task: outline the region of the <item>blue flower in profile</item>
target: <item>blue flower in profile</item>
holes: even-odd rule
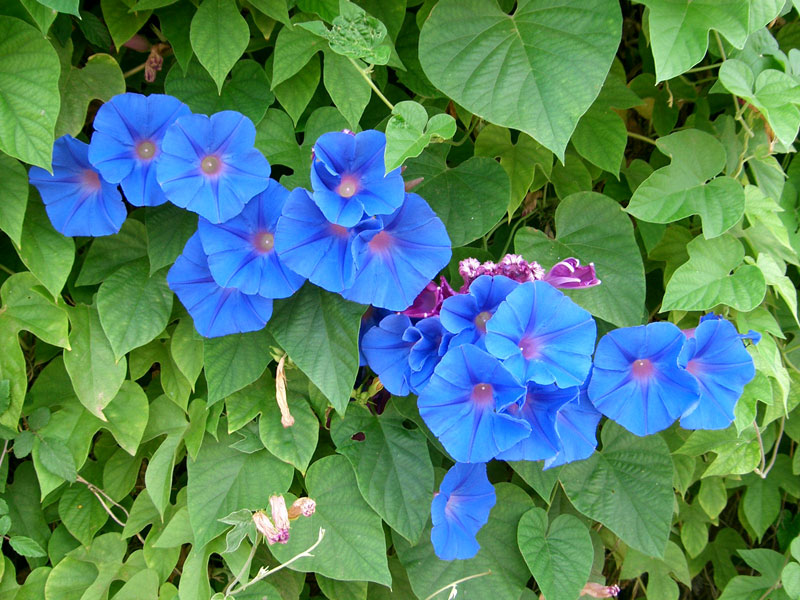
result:
[[[580,385],[585,381],[591,366],[591,359],[596,337],[596,325],[590,313],[582,308],[554,287],[542,281],[522,283],[499,305],[494,315],[486,326],[487,332],[485,342],[488,351],[502,360],[523,381],[545,385],[553,383],[562,388]]]
[[[204,251],[208,257],[208,267],[214,279],[221,287],[238,289],[246,294],[258,294],[266,298],[285,298],[290,296],[303,285],[305,278],[292,271],[281,262],[274,248],[277,222],[289,193],[280,183],[270,179],[267,188],[248,202],[240,214],[223,223],[215,224],[201,217],[198,224],[198,230]]]
[[[592,373],[588,388],[589,399],[599,411],[636,435],[645,436],[665,429],[697,402],[699,395],[699,386],[693,375],[679,366],[678,358],[684,344],[684,334],[674,324],[667,322],[655,322],[647,325],[616,329],[603,336],[597,346]]]
[[[453,336],[442,327],[439,317],[428,317],[418,321],[404,332],[403,339],[412,343],[408,358],[410,370],[410,387],[412,392],[418,395],[427,385],[436,367],[449,347],[449,339]]]
[[[446,329],[455,335],[451,341],[451,347],[472,343],[481,348],[485,348],[484,339],[487,329],[487,324],[494,314],[499,304],[520,284],[502,275],[495,276],[483,275],[471,282],[468,293],[454,295],[444,299],[440,312],[441,323]]]
[[[387,390],[397,396],[407,396],[410,390],[409,383],[411,373],[409,363],[409,356],[413,342],[404,339],[404,334],[411,325],[411,321],[407,316],[398,314],[390,314],[382,319],[377,327],[373,327],[365,333],[361,345],[361,349],[371,369],[376,373]]]
[[[490,512],[496,501],[495,489],[488,480],[485,463],[466,464],[457,462],[447,473],[443,479],[438,493],[434,496],[431,506],[432,527],[431,540],[437,557],[443,560],[468,559],[476,555],[480,547],[476,539],[477,532],[487,523]]]
[[[699,383],[700,393],[699,400],[682,414],[680,422],[681,426],[687,429],[725,429],[734,419],[734,408],[743,391],[744,386],[755,377],[755,370],[752,358],[742,343],[742,339],[731,322],[708,315],[703,318],[691,337],[686,340],[679,358],[679,364],[695,377]]]
[[[530,432],[530,425],[523,419],[519,419],[502,411],[509,406],[524,399],[525,389],[507,369],[494,357],[472,345],[463,345],[450,348],[436,367],[430,381],[418,398],[418,406],[421,417],[454,459],[459,462],[484,462],[490,460],[528,436]]]
[[[39,167],[31,167],[29,171],[29,181],[38,191],[44,203],[48,217],[56,230],[66,236],[103,236],[118,233],[127,216],[127,211],[116,185],[105,181],[88,160],[88,145],[66,134],[55,141],[53,149],[52,174]]]
[[[515,403],[508,406],[504,411],[513,416],[527,421],[531,428],[530,435],[509,449],[498,454],[497,458],[503,460],[529,460],[533,461],[551,458],[556,455],[559,449],[559,439],[556,429],[556,420],[557,414],[566,404],[575,400],[578,395],[578,387],[558,388],[553,384],[544,386],[528,383],[527,392],[524,402],[520,405]]]
[[[199,234],[195,233],[188,241],[183,251],[168,272],[167,281],[171,290],[175,293],[194,320],[195,327],[200,334],[206,337],[217,337],[235,333],[242,333],[262,329],[272,315],[272,300],[256,295],[248,295],[234,288],[222,288],[214,280],[208,268],[207,258],[203,251]]]
[[[367,219],[354,228],[346,228],[328,221],[313,201],[308,191],[297,187],[290,194],[286,201],[277,225],[275,236],[275,248],[282,262],[293,271],[308,279],[313,283],[331,292],[340,292],[352,284],[355,274],[355,262],[352,249],[353,240],[362,230],[381,227],[380,221],[373,219]]]
[[[315,143],[311,173],[311,180],[314,200],[329,221],[347,227],[355,226],[365,215],[372,216],[392,213],[404,203],[405,187],[399,168],[386,174],[384,155],[386,142],[385,133],[373,130],[368,130],[357,134],[346,132],[334,132],[323,134]]]
[[[94,130],[89,148],[89,160],[107,181],[120,184],[127,200],[135,206],[157,206],[168,200],[156,179],[156,163],[160,156],[162,140],[167,129],[177,118],[191,114],[189,107],[172,96],[157,94],[147,96],[131,93],[125,93],[113,97],[99,108],[93,122]]]
[[[451,242],[444,225],[423,199],[415,194],[408,194],[402,206],[389,216],[366,220],[375,222],[381,229],[374,228],[363,230],[354,238],[352,251],[355,261],[355,276],[353,282],[341,293],[345,298],[363,304],[369,304],[391,310],[402,311],[414,302],[418,295],[438,272],[448,264],[451,256]]]
[[[545,460],[544,465],[545,469],[588,458],[595,451],[597,444],[596,433],[597,427],[602,416],[592,404],[587,395],[588,379],[580,388],[577,397],[573,400],[563,405],[557,412],[555,426],[559,441],[558,451],[556,455]]]
[[[269,163],[254,146],[255,128],[251,120],[236,111],[223,111],[210,116],[193,114],[180,117],[167,129],[161,145],[162,153],[157,163],[156,172],[157,179],[168,199],[176,205],[197,213],[213,223],[221,223],[239,214],[248,201],[266,188],[270,171]]]

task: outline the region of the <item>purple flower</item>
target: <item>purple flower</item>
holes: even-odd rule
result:
[[[495,276],[500,275],[507,277],[519,283],[540,280],[544,277],[545,271],[536,261],[528,262],[520,255],[512,254],[507,254],[497,263],[487,261],[481,264],[476,258],[467,258],[459,261],[459,272],[464,280],[460,293],[466,292],[472,282],[479,277],[483,275]]]
[[[488,323],[498,306],[519,284],[503,276],[492,277],[484,275],[472,282],[468,293],[455,295],[444,300],[440,312],[440,318],[443,326],[449,331],[455,335],[451,342],[451,347],[466,344],[473,343],[483,348]]]
[[[485,463],[468,464],[456,463],[446,474],[431,504],[431,512],[433,527],[431,531],[431,540],[436,554],[441,560],[468,559],[476,555],[480,547],[476,539],[477,532],[487,523],[490,512],[496,501],[496,493],[487,476]]]
[[[293,271],[308,279],[313,283],[331,292],[340,292],[352,285],[355,274],[355,261],[352,248],[354,238],[361,232],[370,229],[377,229],[382,226],[378,220],[370,218],[366,219],[355,228],[346,228],[328,221],[313,201],[308,191],[297,187],[290,194],[286,201],[276,229],[275,248],[282,262]]]
[[[556,429],[556,420],[557,414],[566,404],[575,400],[578,395],[578,387],[570,387],[561,389],[553,385],[540,386],[535,384],[528,384],[525,399],[521,406],[515,403],[508,406],[504,411],[513,416],[527,421],[531,428],[530,435],[509,449],[498,454],[497,458],[503,460],[540,460],[554,457],[559,450],[559,438]]]
[[[513,403],[520,402],[526,390],[507,369],[495,358],[473,345],[462,345],[454,348],[450,348],[436,367],[430,381],[418,398],[418,409],[424,421],[454,459],[460,462],[484,462],[492,459],[499,453],[510,448],[529,435],[530,427],[525,420],[516,418],[502,411]]]
[[[637,435],[642,436],[657,432],[666,428],[698,401],[700,392],[698,384],[693,375],[679,366],[678,358],[684,344],[684,333],[670,322],[655,322],[648,325],[616,329],[603,336],[597,346],[593,368],[588,390],[589,399],[599,411]]]
[[[199,234],[195,233],[188,241],[182,253],[168,272],[167,279],[169,286],[176,294],[194,320],[195,327],[200,334],[206,337],[215,337],[258,330],[262,329],[272,314],[272,300],[256,295],[248,295],[234,288],[222,288],[214,280],[208,268],[207,258],[203,251]]]
[[[499,305],[493,317],[486,325],[487,332],[485,342],[488,351],[502,360],[523,381],[545,385],[553,383],[563,388],[579,385],[585,381],[591,366],[591,358],[596,337],[596,325],[591,315],[558,290],[542,281],[521,284]]]
[[[45,205],[47,214],[56,230],[66,236],[102,236],[118,233],[128,213],[116,185],[104,180],[88,160],[88,145],[65,134],[55,141],[53,149],[52,175],[40,167],[31,167],[28,180],[38,191]]]
[[[125,93],[114,97],[99,108],[94,120],[94,131],[89,148],[89,160],[107,181],[120,184],[127,200],[135,206],[157,206],[168,200],[156,179],[156,164],[161,154],[161,145],[167,128],[179,117],[191,114],[190,108],[172,96],[157,94],[147,96],[131,93]]]
[[[350,132],[334,132],[323,134],[315,143],[311,174],[314,201],[328,220],[344,227],[352,227],[362,220],[364,215],[372,216],[392,213],[403,204],[405,192],[404,184],[399,168],[386,174],[384,156],[386,141],[384,133],[371,129],[354,135]]]
[[[545,275],[543,280],[555,287],[563,289],[570,289],[592,287],[600,284],[601,282],[596,276],[594,265],[592,262],[584,266],[580,265],[580,261],[575,258],[567,258],[554,265]]]
[[[408,395],[410,390],[409,383],[410,375],[409,356],[413,342],[404,339],[404,333],[411,325],[410,319],[404,315],[390,314],[381,320],[379,325],[368,330],[364,335],[361,346],[362,351],[371,369],[377,374],[385,388],[394,395],[399,396]]]
[[[162,153],[157,164],[157,179],[168,199],[176,205],[197,213],[213,223],[221,223],[239,214],[248,201],[266,188],[270,171],[270,165],[260,152],[254,148],[255,126],[246,116],[234,111],[223,111],[210,116],[193,114],[180,117],[166,130],[161,147]]]
[[[725,429],[734,419],[734,408],[743,391],[744,386],[755,377],[755,370],[752,358],[743,345],[742,338],[730,322],[712,315],[706,315],[684,345],[678,360],[680,365],[695,377],[699,383],[700,395],[699,400],[682,414],[680,424],[687,429]]]
[[[432,281],[420,292],[412,304],[401,313],[413,318],[422,318],[436,316],[439,314],[443,300],[456,294],[445,278],[441,276],[439,285]]]
[[[258,294],[266,298],[287,298],[304,284],[305,279],[283,265],[274,249],[276,226],[289,192],[277,182],[269,179],[267,188],[247,203],[240,214],[221,224],[213,224],[201,216],[199,220],[198,229],[204,252],[208,255],[208,267],[214,279],[221,287],[238,289],[246,294]]]
[[[448,263],[451,255],[451,244],[444,225],[423,199],[415,194],[408,194],[405,201],[400,208],[390,215],[365,221],[373,221],[383,228],[364,229],[354,238],[352,251],[355,261],[355,274],[352,284],[342,291],[342,295],[349,300],[397,311],[406,309],[430,280]]]
[[[602,416],[592,404],[587,395],[588,380],[580,388],[577,397],[573,400],[563,405],[557,412],[555,423],[555,427],[559,440],[558,451],[556,455],[545,460],[545,469],[588,458],[594,451],[597,445],[596,432],[598,424]]]

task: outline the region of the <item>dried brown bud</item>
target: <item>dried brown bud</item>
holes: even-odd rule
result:
[[[295,421],[290,412],[287,399],[286,388],[285,363],[286,354],[279,360],[276,372],[276,398],[281,414],[281,423],[284,428],[292,426]]]

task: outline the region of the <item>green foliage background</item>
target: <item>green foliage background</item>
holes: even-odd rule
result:
[[[322,526],[328,533],[314,552],[235,596],[239,600],[445,598],[458,580],[459,599],[574,600],[587,582],[620,583],[623,598],[800,599],[800,390],[797,295],[800,260],[800,161],[793,158],[800,119],[800,1],[788,0],[355,0],[6,0],[0,3],[0,404],[0,600],[218,600],[235,575],[282,563],[310,547]],[[692,328],[704,311],[720,311],[743,332],[753,328],[765,336],[751,351],[758,371],[736,407],[736,421],[728,430],[690,432],[676,427],[642,439],[609,422],[602,423],[600,451],[585,461],[544,472],[540,463],[491,463],[498,502],[478,537],[482,550],[470,561],[440,562],[430,545],[430,500],[451,460],[419,419],[414,398],[393,398],[379,417],[372,408],[374,377],[358,370],[357,331],[364,308],[308,284],[291,299],[279,301],[266,331],[203,340],[166,285],[165,274],[196,226],[196,217],[169,205],[133,210],[119,235],[70,239],[54,231],[26,172],[28,164],[49,168],[54,139],[66,133],[88,139],[98,104],[125,91],[174,94],[197,112],[240,110],[257,124],[257,144],[286,188],[308,185],[312,145],[320,134],[345,128],[386,130],[388,167],[406,164],[405,176],[445,221],[455,249],[447,274],[458,285],[457,261],[467,256],[496,260],[512,250],[547,267],[570,255],[595,264],[602,286],[569,294],[597,318],[601,331],[663,319]],[[289,544],[258,548],[249,564],[251,539],[225,540],[239,513],[264,508],[272,493],[315,498],[317,513],[294,523]],[[293,428],[283,429],[275,399],[276,360],[284,355]]]

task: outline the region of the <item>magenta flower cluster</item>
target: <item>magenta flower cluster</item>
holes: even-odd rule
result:
[[[98,110],[90,145],[66,136],[55,141],[53,173],[34,167],[29,174],[31,183],[38,188],[55,229],[68,236],[99,236],[117,233],[128,214],[118,187],[133,206],[155,206],[168,201],[199,215],[198,228],[167,275],[167,281],[194,320],[197,331],[208,338],[261,329],[271,317],[274,299],[289,297],[308,280],[349,300],[389,310],[405,310],[451,257],[451,244],[443,223],[420,196],[407,193],[399,169],[385,173],[385,135],[377,131],[327,133],[315,145],[311,176],[312,191],[299,188],[290,192],[270,177],[270,164],[255,147],[255,126],[246,116],[234,111],[223,111],[210,116],[193,113],[173,96],[128,94],[117,95]]]

